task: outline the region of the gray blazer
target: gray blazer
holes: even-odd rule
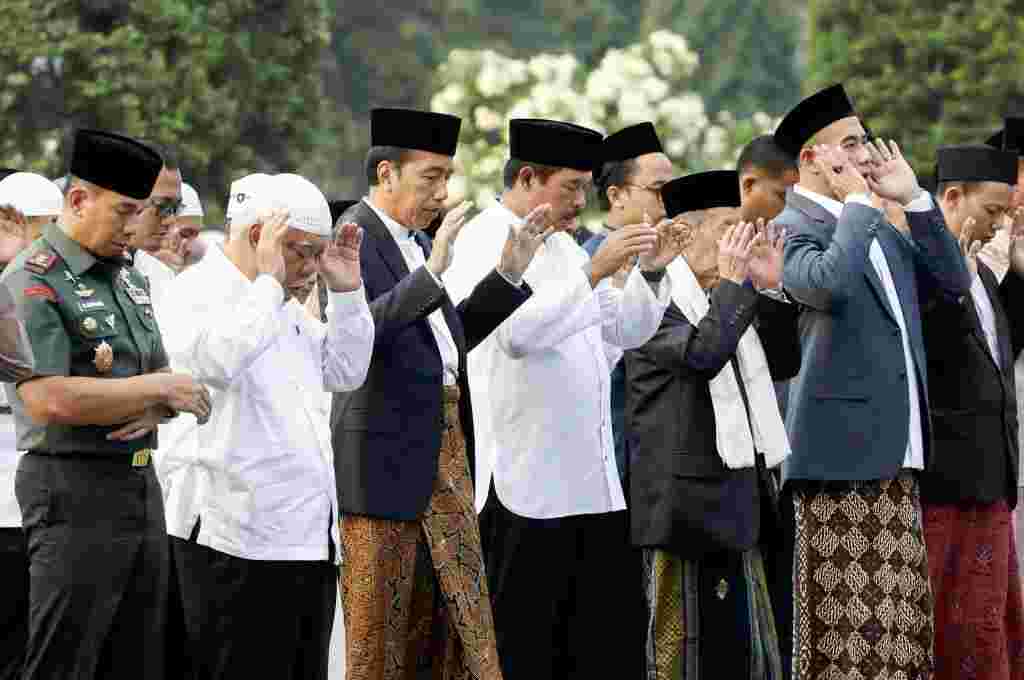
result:
[[[855,481],[894,478],[903,463],[908,443],[909,401],[907,387],[908,378],[900,331],[882,283],[868,257],[872,240],[877,238],[886,255],[900,300],[919,384],[925,460],[930,456],[931,440],[925,352],[918,301],[937,297],[957,301],[969,292],[969,277],[957,243],[947,229],[940,210],[907,214],[913,241],[896,231],[878,210],[855,203],[846,205],[838,221],[822,206],[790,190],[785,210],[775,221],[788,230],[783,279],[787,293],[803,307],[800,323],[802,355],[801,370],[791,386],[786,420],[793,453],[783,467],[783,480]]]

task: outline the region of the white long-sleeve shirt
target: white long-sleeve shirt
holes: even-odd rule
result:
[[[627,507],[616,465],[611,424],[610,371],[625,350],[643,345],[654,335],[668,306],[671,282],[666,275],[655,294],[638,269],[634,269],[621,291],[606,280],[593,289],[584,269],[589,259],[567,233],[557,233],[548,238],[524,275],[534,294],[469,356],[469,376],[474,402],[474,424],[476,447],[476,496],[478,512],[485,503],[492,476],[499,499],[512,513],[531,518],[551,518],[616,511]],[[451,279],[445,275],[449,294],[464,298],[477,276],[471,269],[506,239],[509,226],[519,220],[499,203],[481,213],[459,234]]]
[[[159,322],[172,369],[191,374],[210,389],[213,405],[210,421],[198,429],[198,447],[184,441],[159,448],[169,534],[187,539],[200,519],[199,543],[237,557],[256,560],[326,560],[331,540],[337,546],[337,501],[330,436],[322,414],[323,391],[346,391],[358,388],[366,378],[372,352],[373,324],[363,290],[329,294],[326,325],[314,319],[295,301],[284,302],[284,291],[278,282],[265,274],[250,282],[219,248],[213,248],[202,261],[180,275],[161,292]]]

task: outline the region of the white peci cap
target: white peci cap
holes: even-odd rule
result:
[[[244,215],[256,216],[252,213],[268,205],[270,195],[268,182],[272,176],[262,173],[254,173],[234,181],[230,186],[228,202],[226,208],[226,219],[239,219]]]
[[[64,198],[62,193],[52,181],[41,175],[25,172],[17,172],[0,181],[0,205],[12,205],[27,217],[48,216],[57,216],[62,213]]]
[[[288,211],[288,226],[322,237],[331,237],[333,227],[329,205],[323,193],[312,183],[299,175],[286,173],[275,175],[270,179],[271,193],[273,204]]]
[[[182,182],[182,197],[183,203],[179,216],[184,217],[200,217],[204,216],[203,208],[197,191],[190,184]]]

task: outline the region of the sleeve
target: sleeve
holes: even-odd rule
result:
[[[283,321],[284,290],[274,278],[266,275],[258,276],[243,299],[224,305],[216,301],[203,303],[204,295],[217,288],[218,282],[187,276],[187,272],[166,286],[161,296],[160,309],[165,312],[163,342],[171,362],[189,373],[198,380],[218,389],[226,389],[268,349],[280,333]],[[203,291],[204,282],[210,287]]]
[[[328,292],[327,321],[327,331],[322,346],[324,389],[329,392],[354,391],[365,382],[369,369],[374,343],[374,323],[366,299],[365,290],[361,288],[350,292]]]
[[[604,315],[599,297],[591,286],[589,278],[581,267],[570,273],[569,280],[559,281],[539,268],[533,272],[528,271],[526,279],[533,291],[533,295],[497,328],[496,337],[499,348],[511,358],[519,358],[552,348],[566,339],[590,327],[604,324]],[[609,295],[604,304],[615,304]]]
[[[754,320],[758,304],[756,291],[749,285],[740,286],[730,281],[722,281],[711,295],[709,311],[696,327],[684,320],[672,323],[663,321],[652,338],[642,349],[655,363],[678,375],[694,375],[706,380],[714,378],[734,355],[741,337]]]
[[[16,383],[31,376],[34,362],[31,346],[24,326],[18,317],[16,304],[10,290],[5,286],[0,286],[0,382]]]
[[[378,346],[390,344],[397,335],[413,324],[426,318],[442,304],[444,297],[444,292],[424,265],[402,279],[390,289],[374,296],[372,288],[367,289],[367,294],[372,297],[369,304],[375,329],[374,344]]]
[[[602,335],[604,342],[624,350],[642,346],[656,333],[669,303],[672,283],[671,278],[667,272],[656,285],[658,289],[657,295],[639,267],[634,267],[621,291],[617,291],[609,280],[602,281],[598,288],[598,296],[603,318]]]
[[[21,319],[34,361],[32,372],[16,381],[20,383],[32,378],[70,375],[71,363],[71,343],[58,304],[57,293],[44,280],[24,270],[17,270],[4,280],[5,286],[14,301],[17,316]]]
[[[762,292],[757,301],[757,331],[765,353],[772,379],[776,381],[788,380],[799,373],[802,358],[799,331],[799,306],[768,297]]]
[[[855,277],[863,273],[868,261],[868,249],[872,229],[881,224],[882,212],[852,200],[844,206],[830,242],[823,244],[821,235],[812,224],[779,224],[787,229],[788,235],[785,246],[783,278],[783,288],[798,302],[811,308],[826,312],[842,303],[848,295]]]
[[[969,293],[971,283],[969,272],[956,239],[948,229],[941,211],[934,204],[930,196],[926,194],[909,205],[922,201],[914,211],[908,206],[905,212],[913,241],[909,246],[912,250],[915,269],[920,290],[919,296],[924,303],[938,296],[954,303]],[[923,201],[927,201],[928,209],[922,210]]]

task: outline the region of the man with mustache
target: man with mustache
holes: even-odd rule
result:
[[[885,677],[928,678],[933,670],[933,603],[924,544],[918,477],[933,452],[920,308],[934,299],[957,300],[969,292],[967,270],[955,240],[948,232],[940,212],[895,144],[870,143],[843,87],[836,84],[805,99],[785,117],[773,136],[799,162],[800,182],[787,194],[786,209],[774,222],[787,230],[783,283],[786,293],[801,304],[801,372],[792,383],[786,421],[793,454],[783,463],[784,505],[795,537],[793,671],[797,680],[840,674],[874,680]],[[910,230],[909,238],[894,229],[871,197],[896,201],[905,210]]]
[[[510,122],[510,158],[505,168],[505,190],[500,201],[480,214],[456,243],[457,261],[447,282],[457,300],[475,273],[476,261],[505,239],[509,226],[548,204],[555,233],[549,236],[525,276],[535,295],[503,323],[473,357],[473,387],[481,386],[486,397],[475,404],[474,421],[478,425],[477,500],[501,657],[506,676],[512,680],[589,677],[637,677],[635,654],[622,654],[622,634],[606,620],[607,610],[622,610],[610,598],[609,584],[630,576],[620,568],[627,558],[625,498],[615,458],[611,416],[610,373],[625,349],[641,345],[654,334],[667,306],[670,282],[663,268],[677,253],[674,240],[645,223],[625,226],[611,233],[590,259],[572,238],[601,152],[602,136],[596,131],[560,121],[515,119]],[[639,255],[621,290],[613,286],[610,277]],[[636,595],[636,589],[612,587],[615,598]]]
[[[976,254],[990,240],[1010,209],[1013,187],[1018,181],[1018,154],[985,146],[953,146],[939,149],[937,160],[937,196],[950,232],[958,238],[972,276],[971,293],[958,302],[939,299],[924,307],[922,316],[929,374],[929,390],[935,447],[922,481],[926,541],[936,606],[936,680],[963,678],[965,668],[978,680],[1006,680],[1024,677],[1024,661],[1018,652],[1024,645],[1024,599],[1010,515],[1016,504],[1019,463],[1017,407],[1013,363],[1024,343],[1024,318],[1021,307],[1024,290],[1024,207],[1012,211],[1009,230],[1009,268],[1001,283]]]
[[[176,273],[180,273],[187,267],[198,262],[202,255],[202,251],[198,237],[203,228],[204,210],[197,191],[190,184],[182,182],[181,188],[182,198],[182,207],[162,242],[160,249],[155,256]]]

